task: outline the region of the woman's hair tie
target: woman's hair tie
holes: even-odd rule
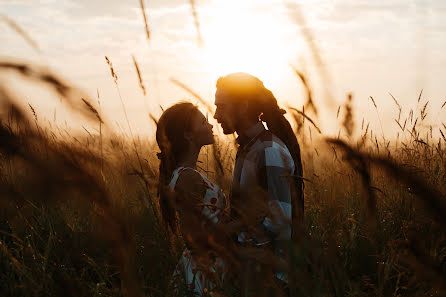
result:
[[[161,160],[164,158],[164,154],[161,152],[157,152],[159,153],[156,153],[158,159]]]

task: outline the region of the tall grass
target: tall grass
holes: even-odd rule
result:
[[[0,275],[0,292],[2,296],[54,295],[93,296],[141,296],[172,296],[171,276],[182,248],[182,240],[175,240],[165,232],[159,217],[156,194],[157,172],[137,170],[145,163],[156,169],[158,162],[152,153],[157,149],[152,140],[128,139],[118,135],[108,136],[87,133],[82,136],[56,132],[61,128],[40,126],[38,116],[33,110],[32,121],[27,113],[12,104],[14,99],[3,94],[2,100],[10,103],[9,112],[3,117],[0,131],[1,153]],[[386,140],[363,141],[368,132],[358,140],[360,147],[351,136],[348,142],[337,138],[326,142],[323,137],[302,141],[306,134],[298,134],[301,140],[305,173],[305,232],[299,246],[290,246],[290,270],[295,274],[290,288],[300,296],[440,296],[445,293],[446,248],[445,225],[445,187],[446,167],[444,138],[421,137],[421,131],[400,130],[407,140],[388,147],[389,155],[378,148],[387,146]],[[228,191],[235,150],[232,145],[219,142],[214,148],[215,154],[200,158],[204,162],[208,159],[209,175]],[[221,291],[232,296],[239,296],[243,290],[236,278],[230,278],[221,284]],[[255,250],[233,250],[228,246],[223,248],[232,253],[231,271],[240,271],[236,264],[242,253],[254,256]],[[84,101],[86,117],[94,114],[98,123],[103,124],[96,107]],[[260,283],[267,287],[272,276],[263,270]],[[259,262],[277,260],[271,255],[256,255]],[[305,117],[318,127],[306,114],[294,108],[296,118]]]

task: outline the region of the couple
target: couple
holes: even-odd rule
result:
[[[156,139],[161,152],[157,154],[160,161],[159,187],[161,212],[166,225],[176,234],[181,234],[184,239],[186,246],[173,276],[183,275],[186,283],[196,294],[200,295],[213,288],[218,280],[214,278],[224,269],[224,265],[231,256],[222,256],[229,251],[224,247],[235,246],[235,251],[248,247],[258,250],[266,250],[283,259],[284,253],[284,242],[295,239],[303,220],[303,195],[302,166],[299,145],[290,124],[283,115],[285,111],[279,107],[274,96],[257,77],[244,73],[234,73],[217,79],[215,101],[216,109],[214,117],[222,127],[224,134],[237,133],[239,147],[236,155],[230,196],[228,201],[219,186],[210,181],[195,168],[201,147],[214,142],[212,126],[195,106],[190,103],[178,103],[164,111],[159,120],[156,135]],[[235,275],[245,272],[257,261],[244,257],[234,256],[242,263]],[[287,283],[287,273],[273,268],[275,277],[283,283]],[[268,129],[264,128],[263,121],[267,124]]]

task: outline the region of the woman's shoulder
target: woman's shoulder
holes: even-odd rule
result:
[[[179,171],[178,173],[179,175],[178,180],[176,184],[175,190],[181,192],[189,193],[198,192],[202,192],[205,188],[205,184],[202,177],[200,173],[195,170],[191,168],[183,168],[185,169]]]

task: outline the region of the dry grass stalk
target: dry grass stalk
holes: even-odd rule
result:
[[[352,94],[348,94],[347,98],[347,102],[344,104],[345,114],[342,124],[346,132],[348,137],[350,137],[353,135],[354,125],[355,127],[353,112],[352,102],[353,98]]]
[[[40,52],[39,46],[37,44],[19,25],[9,18],[3,15],[0,15],[0,16],[7,25],[8,25],[21,36],[25,39],[26,42],[38,52]]]
[[[427,101],[423,108],[422,107],[420,114],[421,112],[421,120],[424,120],[427,115],[426,113],[426,109],[428,105],[429,101]]]
[[[417,102],[418,104],[420,102],[423,91],[423,90],[422,88],[418,97]]]
[[[397,124],[404,133],[404,129],[399,122],[400,121],[398,121],[395,119],[394,119]]]
[[[189,87],[177,80],[173,78],[170,78],[171,83],[172,82],[187,92],[195,98],[206,108],[208,112],[213,113],[213,110],[210,104],[194,91]]]
[[[147,18],[144,5],[144,0],[140,0],[140,4],[144,20],[146,36],[149,41],[150,39],[150,32],[147,20]]]
[[[117,90],[121,105],[125,118],[132,142],[134,150],[140,169],[141,176],[145,175],[144,174],[144,167],[143,167],[139,152],[133,132],[123,100],[117,81],[117,75],[114,70],[111,62],[106,55],[105,57],[108,65],[110,66],[111,74],[114,80],[115,86]],[[145,189],[149,194],[149,187],[148,183],[146,179],[142,179],[145,185]],[[155,214],[156,212],[155,208],[153,204],[151,204],[153,210]],[[134,171],[136,171],[135,168]]]
[[[317,68],[324,82],[326,96],[325,97],[327,105],[330,109],[335,109],[335,102],[333,98],[331,93],[328,88],[331,84],[330,79],[318,47],[309,26],[306,23],[304,16],[301,12],[300,8],[298,4],[289,2],[287,7],[294,12],[293,15],[296,19],[297,23],[300,27],[303,36],[310,49],[312,55],[315,60]]]
[[[371,99],[371,100],[375,108],[377,108],[377,106],[373,97],[371,96],[368,97]]]
[[[411,133],[416,133],[417,132],[416,127],[418,119],[418,116],[415,120],[414,124],[411,130],[413,132]]]
[[[338,106],[337,112],[336,119],[338,119],[340,111],[341,106]]]
[[[371,123],[367,123],[367,124],[364,135],[363,136],[364,140],[365,139],[368,133],[369,125]]]
[[[377,217],[377,199],[373,189],[377,187],[372,187],[371,182],[371,177],[368,166],[367,162],[367,158],[363,155],[358,153],[358,151],[351,147],[341,140],[331,138],[326,140],[330,144],[334,145],[341,148],[347,154],[346,159],[349,163],[352,168],[360,175],[362,184],[366,194],[367,204],[367,213],[369,226],[369,230],[373,235],[376,231]]]
[[[35,122],[39,121],[38,120],[36,112],[32,105],[28,103],[29,106],[32,112],[35,119]]]
[[[83,98],[81,98],[81,99],[87,107],[96,117],[101,124],[103,124],[104,123],[99,113],[96,108],[94,108],[92,104],[85,99]]]
[[[413,193],[419,197],[423,201],[430,211],[431,213],[435,215],[434,218],[443,224],[446,224],[446,206],[440,190],[435,188],[431,185],[430,185],[412,170],[405,167],[386,157],[375,157],[352,150],[354,155],[360,154],[370,160],[374,164],[385,170],[392,177],[403,182],[411,187]]]
[[[402,109],[396,98],[389,92],[389,96],[390,95],[397,106],[399,111],[398,119],[398,123],[400,120]]]
[[[389,92],[389,96],[390,95],[397,106],[400,111],[402,109],[396,98]]]
[[[142,89],[144,96],[146,96],[146,89],[143,83],[143,82],[140,71],[138,64],[134,56],[132,54],[132,57],[136,71],[138,76],[140,88]]]
[[[439,129],[441,135],[444,141],[446,142],[446,138],[441,129]]]
[[[114,70],[113,66],[111,62],[107,56],[105,56],[106,61],[109,66],[111,73],[111,75],[115,83],[116,84],[117,84],[118,78],[118,77]]]
[[[199,46],[203,46],[203,41],[201,33],[199,20],[198,17],[197,10],[196,12],[195,0],[189,0],[194,20],[194,24],[197,31],[197,39]]]
[[[442,109],[446,104],[446,100],[442,105],[440,109]]]
[[[290,65],[290,66],[301,81],[304,86],[306,91],[307,99],[304,106],[313,111],[316,117],[318,116],[318,111],[314,103],[313,96],[312,98],[312,93],[307,80],[304,74],[297,69],[297,68],[292,65]]]
[[[287,108],[293,111],[302,116],[302,117],[307,119],[316,129],[319,133],[319,134],[323,134],[322,133],[319,127],[315,124],[313,120],[303,112],[298,110],[299,109],[293,108],[295,107],[288,106]]]
[[[30,79],[43,84],[51,88],[60,95],[69,106],[84,116],[90,119],[96,118],[96,114],[92,113],[90,109],[85,109],[85,105],[79,105],[79,97],[83,97],[88,98],[88,96],[80,89],[65,82],[55,74],[48,72],[48,70],[40,68],[36,66],[23,63],[19,63],[7,61],[0,61],[0,71],[13,71],[27,79]]]

